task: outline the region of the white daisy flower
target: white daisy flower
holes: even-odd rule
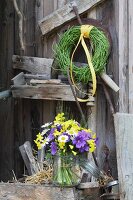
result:
[[[53,122],[47,122],[49,123],[45,123],[45,124],[41,126],[41,128],[45,128],[53,124],[51,123]]]
[[[59,143],[60,142],[64,142],[64,143],[68,141],[69,137],[66,135],[60,135],[58,138]]]
[[[46,134],[50,129],[44,129],[41,133],[42,136]]]
[[[49,138],[45,138],[42,144],[42,147],[45,147],[48,143],[49,145]]]

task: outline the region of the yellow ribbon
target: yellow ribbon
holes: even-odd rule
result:
[[[90,32],[92,30],[93,26],[89,25],[82,25],[81,28],[81,34],[78,42],[73,52],[71,57],[70,68],[70,74],[72,82],[76,89],[80,91],[81,93],[89,95],[89,94],[86,93],[81,91],[80,90],[75,83],[73,76],[72,69],[72,63],[75,52],[78,48],[80,41],[85,52],[87,59],[88,65],[90,68],[91,73],[92,77],[93,88],[92,93],[92,95],[93,97],[96,91],[96,76],[94,68],[91,60],[91,56],[88,49],[86,44],[84,38],[89,38]],[[86,102],[89,101],[89,97],[88,99],[82,99],[78,98],[77,97],[78,101],[82,102]]]

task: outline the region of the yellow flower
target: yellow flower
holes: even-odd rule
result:
[[[64,149],[65,145],[65,143],[63,142],[59,142],[59,145],[60,149]]]
[[[41,149],[42,147],[41,143],[35,140],[34,141],[36,144],[38,149]]]
[[[91,140],[88,140],[87,142],[89,145],[89,150],[90,152],[94,152],[96,148],[95,142],[92,138]]]
[[[72,152],[75,157],[77,154],[77,152],[73,151]]]
[[[60,132],[56,130],[55,130],[53,134],[55,137],[60,135],[62,133]]]
[[[93,133],[92,138],[92,139],[96,139],[96,133]]]
[[[55,117],[54,124],[61,124],[62,121],[63,123],[65,119],[64,114],[64,113],[60,113]]]
[[[42,141],[43,139],[43,135],[42,137],[41,133],[38,133],[36,140],[37,141]]]
[[[33,141],[36,143],[38,149],[41,149],[42,148],[43,136],[42,137],[41,133],[38,133],[36,140]]]
[[[75,147],[73,145],[69,145],[70,149],[73,149]]]

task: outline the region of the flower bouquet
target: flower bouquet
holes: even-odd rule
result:
[[[89,129],[86,129],[82,127],[81,126],[77,121],[70,119],[72,120],[66,120],[64,114],[65,113],[59,113],[55,118],[53,122],[44,124],[41,128],[41,131],[37,136],[36,140],[34,140],[39,150],[40,149],[45,148],[46,153],[50,153],[53,156],[54,160],[53,166],[54,170],[53,177],[53,183],[57,184],[61,186],[70,186],[79,184],[80,180],[80,167],[78,161],[79,156],[86,152],[93,152],[96,148],[96,143],[97,141],[96,134]]]

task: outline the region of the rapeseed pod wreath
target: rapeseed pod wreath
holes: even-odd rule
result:
[[[108,55],[109,57],[110,44],[108,39],[104,32],[97,28],[93,26],[89,25],[83,25],[81,26],[76,26],[72,27],[65,32],[61,37],[58,44],[56,45],[54,59],[55,57],[56,64],[63,73],[65,75],[67,75],[67,69],[70,68],[71,74],[72,82],[81,82],[86,84],[87,83],[91,80],[93,81],[93,95],[94,95],[96,88],[96,75],[97,75],[103,72],[107,63]],[[81,43],[85,51],[85,44],[84,38],[88,38],[90,42],[91,50],[91,54],[85,52],[87,57],[87,54],[89,54],[89,59],[88,63],[84,66],[77,67],[76,65],[72,63],[72,60],[75,52],[80,42],[82,42]],[[92,71],[91,69],[91,64],[93,69]],[[87,51],[89,52],[89,50],[86,50]]]

